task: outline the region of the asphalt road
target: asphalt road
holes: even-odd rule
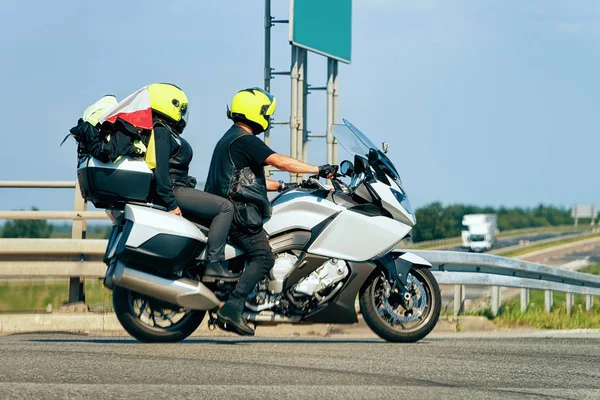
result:
[[[550,233],[535,235],[522,236],[506,238],[497,240],[496,246],[493,248],[498,249],[518,245],[520,241],[527,241],[534,242],[548,239],[552,238],[565,236],[570,235],[578,233],[576,230],[572,232]]]
[[[180,344],[158,345],[140,344],[127,337],[95,337],[53,334],[34,334],[0,337],[0,397],[29,399],[76,398],[169,399],[178,398],[301,399],[394,399],[398,398],[433,399],[505,399],[509,398],[600,399],[600,333],[581,333],[551,337],[535,333],[520,337],[501,334],[432,336],[416,344],[389,344],[378,340],[335,338],[290,339],[221,337],[195,338]]]

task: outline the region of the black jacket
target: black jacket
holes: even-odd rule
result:
[[[180,145],[178,151],[173,155],[169,161],[169,171],[171,182],[173,186],[179,186],[195,188],[197,182],[195,178],[189,175],[189,166],[193,157],[193,150],[191,146],[183,137],[179,136]]]
[[[266,193],[266,181],[264,175],[260,176],[255,176],[247,165],[240,165],[236,166],[231,156],[231,145],[245,135],[247,135],[244,130],[236,125],[233,125],[218,142],[213,153],[209,171],[205,188],[206,192],[220,196],[239,203],[245,202],[255,204],[260,211],[263,217],[267,217],[271,215],[271,205]],[[251,176],[251,183],[245,187],[244,192],[249,194],[246,199],[243,197],[244,193],[234,191],[233,188],[237,178],[239,183],[240,173],[244,171],[243,176]],[[238,190],[241,186],[237,185]]]

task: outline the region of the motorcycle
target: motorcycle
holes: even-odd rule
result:
[[[244,318],[252,324],[353,324],[358,322],[355,304],[357,298],[364,321],[380,337],[391,342],[416,342],[429,334],[436,324],[441,310],[441,298],[438,284],[429,270],[431,264],[416,255],[397,249],[400,242],[408,236],[416,220],[398,171],[386,155],[388,149],[380,150],[356,127],[344,119],[344,124],[334,125],[334,136],[354,160],[340,163],[340,172],[327,186],[312,176],[297,187],[286,190],[272,200],[273,214],[264,224],[275,258],[274,267],[257,285],[245,304]],[[136,339],[145,342],[175,342],[183,340],[196,330],[208,313],[210,328],[216,325],[215,313],[220,303],[227,300],[236,283],[203,279],[207,224],[202,221],[190,221],[166,212],[158,207],[135,200],[144,197],[147,190],[132,195],[132,182],[143,181],[131,174],[148,174],[144,167],[126,159],[116,166],[101,165],[97,160],[89,159],[80,164],[78,172],[83,193],[98,205],[104,205],[114,225],[104,258],[108,268],[103,284],[113,291],[114,311],[123,328]],[[225,252],[230,271],[241,271],[245,264],[243,251],[228,243]]]

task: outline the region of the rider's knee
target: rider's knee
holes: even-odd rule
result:
[[[265,250],[267,249],[255,252],[250,256],[256,261],[260,261],[260,263],[269,268],[269,269],[273,267],[275,261],[275,257],[272,251],[268,250]]]
[[[234,207],[232,203],[228,200],[224,199],[219,210],[220,214],[231,213],[235,212],[234,211]]]

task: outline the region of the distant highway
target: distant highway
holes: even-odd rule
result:
[[[525,241],[534,242],[558,237],[571,235],[576,234],[583,234],[587,232],[575,231],[568,231],[570,232],[550,233],[546,233],[534,235],[529,234],[529,235],[505,238],[499,238],[493,248],[495,250],[518,245],[521,241]],[[448,248],[448,250],[461,251],[468,251],[467,249],[461,246],[456,246],[458,247]]]
[[[586,259],[600,261],[600,245],[585,245],[575,242],[566,249],[561,250],[549,255],[548,254],[532,259],[528,259],[528,261],[544,263],[549,265],[560,266],[572,261]],[[509,238],[499,241],[498,245],[493,250],[500,248],[517,245],[520,240],[529,240],[533,242],[567,235],[578,234],[584,235],[586,233],[574,231],[572,232],[546,234],[534,236],[526,236],[515,238]],[[477,299],[490,298],[492,289],[488,286],[480,286],[472,285],[466,287],[466,300],[474,301]],[[441,285],[442,305],[452,311],[454,295],[453,287],[448,285]],[[463,248],[456,248],[453,250],[468,251]]]
[[[392,399],[403,398],[426,399],[569,399],[600,399],[600,333],[550,334],[528,334],[434,335],[416,344],[392,344],[369,338],[264,338],[214,337],[190,339],[181,344],[157,345],[141,344],[127,337],[92,337],[75,335],[37,334],[0,337],[0,398],[36,399],[80,398],[91,399],[289,399]]]

